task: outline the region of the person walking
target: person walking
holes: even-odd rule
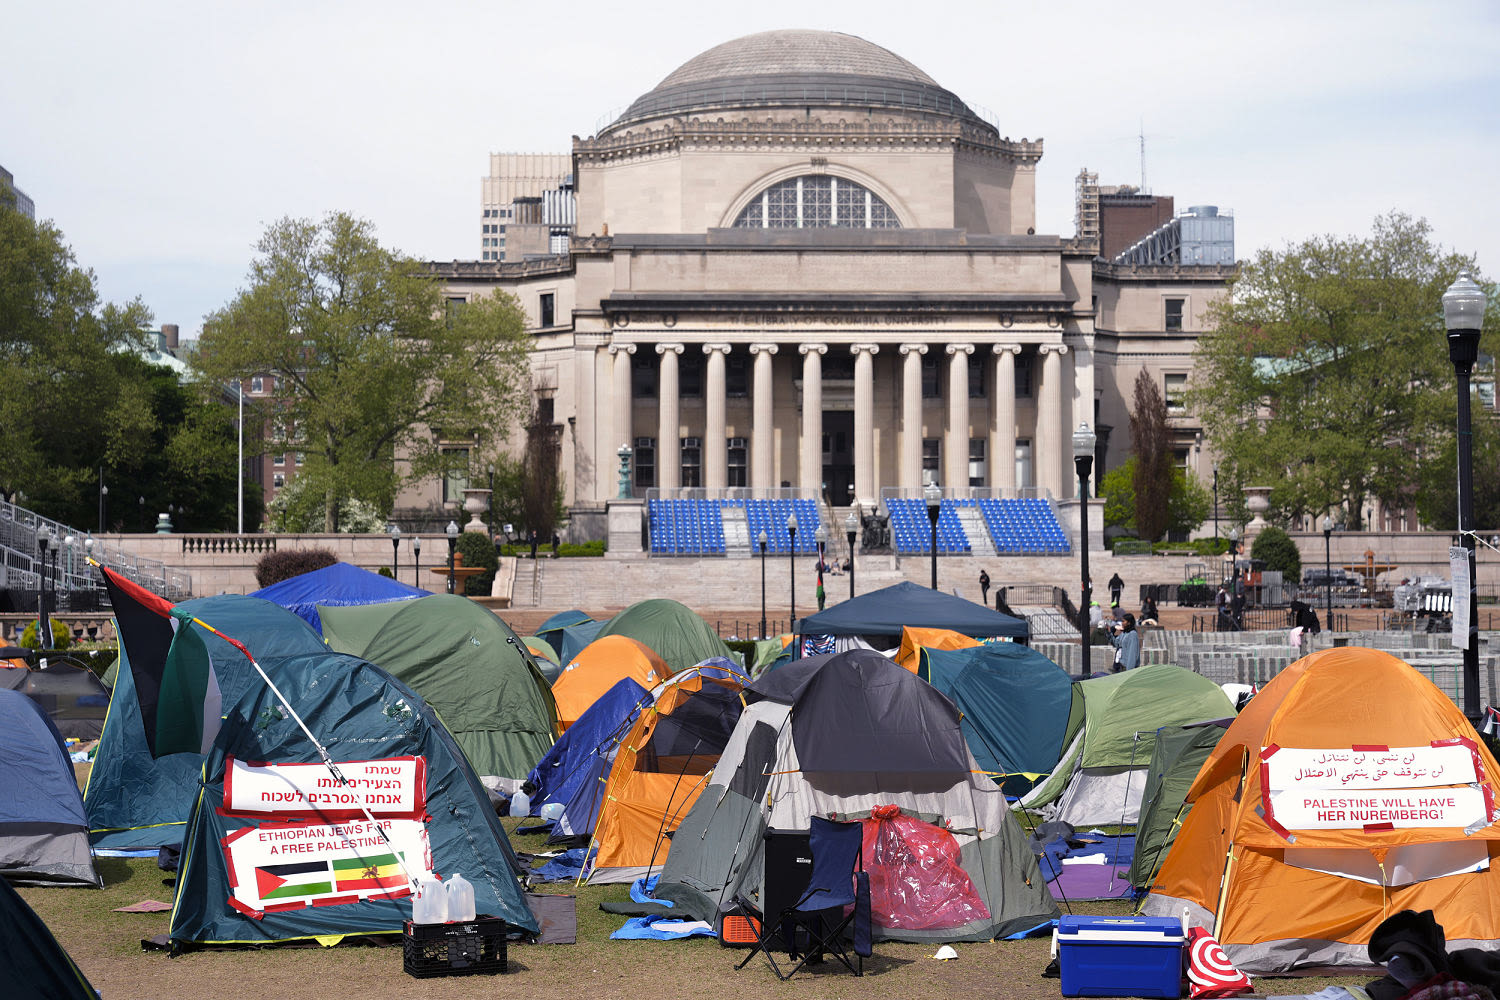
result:
[[[991,582],[986,571],[982,569],[979,576],[979,584],[981,591],[981,604],[988,606],[988,601],[987,597]]]
[[[1124,582],[1116,571],[1108,582],[1108,586],[1111,597],[1111,602],[1110,607],[1119,609],[1124,585]]]
[[[1132,614],[1126,612],[1109,641],[1116,651],[1115,671],[1134,669],[1140,665],[1140,634],[1136,628],[1136,619]]]

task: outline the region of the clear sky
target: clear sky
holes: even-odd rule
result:
[[[1396,209],[1430,220],[1439,243],[1476,256],[1490,279],[1500,276],[1500,5],[1491,0],[1135,3],[866,0],[856,3],[577,2],[333,0],[71,0],[11,5],[0,33],[0,162],[63,233],[110,302],[141,296],[159,323],[178,323],[188,337],[242,286],[257,236],[275,219],[345,210],[372,220],[383,242],[423,259],[478,259],[480,186],[491,151],[563,152],[693,55],[736,36],[778,28],[817,28],[857,34],[906,58],[998,123],[1003,136],[1046,139],[1037,184],[1039,233],[1073,234],[1073,179],[1086,166],[1105,184],[1142,182],[1140,134],[1144,134],[1146,187],[1186,206],[1212,203],[1235,213],[1239,257],[1320,233],[1366,234],[1375,216]]]

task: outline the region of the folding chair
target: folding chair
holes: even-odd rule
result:
[[[863,833],[861,823],[841,823],[813,816],[807,836],[812,865],[807,886],[794,903],[773,914],[768,910],[761,925],[759,941],[735,968],[741,969],[758,953],[764,954],[779,979],[788,980],[810,962],[820,962],[825,954],[835,958],[856,976],[863,976],[863,958],[872,955],[869,877],[863,870],[861,856]],[[781,947],[796,964],[784,972],[774,957],[772,946],[779,940]],[[768,854],[767,884],[774,878]],[[845,943],[844,937],[852,929],[852,942]]]

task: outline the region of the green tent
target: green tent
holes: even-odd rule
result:
[[[1131,884],[1141,891],[1148,889],[1165,859],[1190,808],[1185,802],[1186,795],[1199,770],[1225,732],[1224,719],[1213,723],[1187,726],[1164,726],[1155,733],[1151,760],[1145,779],[1135,850],[1129,876]]]
[[[1083,724],[1071,735],[1066,751],[1049,778],[1026,795],[1021,804],[1029,810],[1052,806],[1047,816],[1078,826],[1098,824],[1135,824],[1138,819],[1145,774],[1151,756],[1153,735],[1159,727],[1233,717],[1234,707],[1217,683],[1176,665],[1157,664],[1077,681],[1084,703]]]
[[[668,599],[648,599],[633,604],[610,619],[594,638],[617,634],[636,639],[658,654],[675,674],[714,657],[723,657],[738,665],[743,663],[742,657],[730,649],[701,617],[681,603]]]
[[[555,741],[556,709],[549,687],[522,641],[502,620],[482,606],[460,595],[436,595],[408,601],[358,606],[319,606],[325,638],[330,648],[372,661],[419,693],[434,708],[478,773],[488,777],[524,778]]]
[[[412,880],[461,875],[473,885],[477,913],[501,918],[513,928],[534,933],[539,927],[520,888],[520,866],[481,784],[451,736],[420,696],[372,663],[326,650],[285,660],[268,671],[286,703],[264,685],[234,704],[205,763],[185,837],[169,932],[174,947],[312,940],[331,946],[347,935],[398,934],[412,913]],[[347,784],[338,784],[303,729],[285,708],[291,705],[328,752]]]

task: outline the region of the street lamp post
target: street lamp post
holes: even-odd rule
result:
[[[938,590],[937,537],[937,530],[941,509],[941,490],[936,483],[929,483],[924,490],[924,497],[930,525],[931,589]]]
[[[1229,554],[1231,558],[1231,575],[1230,579],[1231,597],[1231,613],[1233,630],[1238,631],[1242,630],[1243,598],[1240,577],[1240,570],[1238,558],[1240,533],[1237,528],[1232,527],[1229,532]]]
[[[789,568],[790,590],[790,607],[789,630],[795,633],[795,539],[798,523],[795,511],[788,515],[786,522],[787,531],[789,538]]]
[[[1091,605],[1092,591],[1089,562],[1088,507],[1089,490],[1088,483],[1093,464],[1097,437],[1086,422],[1082,422],[1072,437],[1074,463],[1079,482],[1080,518],[1081,598],[1079,625],[1082,651],[1082,675],[1085,679],[1091,676],[1091,659],[1089,611]]]
[[[849,595],[851,600],[855,595],[854,573],[855,569],[855,547],[856,537],[860,521],[852,510],[846,517],[844,524],[849,551]]]
[[[493,520],[495,503],[494,494],[494,485],[495,469],[493,463],[487,465],[489,500],[486,510],[486,527],[489,539],[493,542],[495,538],[495,533]]]
[[[445,529],[448,548],[448,566],[446,592],[452,595],[455,591],[455,551],[457,538],[459,534],[459,529],[456,521],[450,520]]]
[[[1219,539],[1219,504],[1218,481],[1219,466],[1217,460],[1213,465],[1213,499],[1214,507],[1213,511],[1214,521],[1214,530],[1215,540],[1214,551],[1217,552],[1217,543]]]
[[[399,549],[401,532],[399,526],[393,522],[390,526],[389,531],[393,547],[392,575],[392,579],[399,580]]]
[[[50,530],[44,526],[39,530],[37,537],[41,566],[38,590],[38,637],[39,647],[43,649],[53,649],[51,630],[50,611],[48,605],[48,555],[52,540]]]
[[[414,560],[414,585],[421,589],[420,564],[421,540],[419,536],[413,536],[411,541],[412,545]]]
[[[1464,691],[1464,714],[1476,725],[1481,715],[1479,695],[1477,594],[1476,589],[1476,539],[1474,526],[1470,377],[1476,360],[1487,300],[1483,289],[1465,272],[1457,278],[1442,297],[1449,352],[1457,380],[1458,522],[1462,545],[1466,550],[1467,572],[1467,623],[1462,635]]]
[[[1333,528],[1333,522],[1330,515],[1325,514],[1322,524],[1322,529],[1325,540],[1325,626],[1329,631],[1333,631],[1332,612],[1332,600],[1333,578],[1331,572],[1331,535]]]
[[[103,534],[105,530],[108,488],[104,481],[104,470],[102,465],[100,471],[99,500],[99,533]]]
[[[757,540],[760,554],[761,582],[761,615],[759,635],[761,639],[767,638],[766,612],[766,556],[768,540],[767,532],[761,528]]]

